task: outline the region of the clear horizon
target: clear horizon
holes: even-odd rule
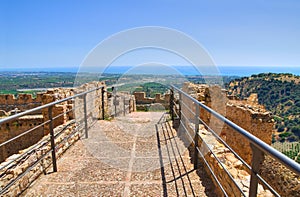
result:
[[[265,66],[267,67],[255,66],[250,67],[248,66],[244,67],[240,66],[241,67],[233,66],[218,66],[219,74],[223,76],[250,76],[254,74],[265,73],[291,73],[295,75],[300,75],[300,67],[271,67]],[[104,73],[109,74],[122,74],[130,72],[134,72],[132,74],[150,74],[148,73],[161,75],[170,72],[164,67],[157,69],[153,69],[149,71],[149,68],[143,68],[136,66],[137,70],[135,71],[130,70],[135,66],[118,66],[114,65],[107,68]],[[79,67],[50,67],[48,68],[0,68],[0,72],[67,72],[76,73],[79,71]],[[187,75],[210,75],[210,72],[202,74],[195,70],[195,67],[191,66],[173,66],[180,74]],[[91,68],[86,68],[85,72],[88,72],[101,74],[102,72],[101,68],[89,67]],[[216,73],[212,74],[213,75]]]

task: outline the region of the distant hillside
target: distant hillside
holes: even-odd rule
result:
[[[252,75],[251,77],[247,77],[236,79],[232,81],[227,84],[227,88],[230,95],[234,95],[242,99],[247,98],[252,93],[257,93],[259,103],[265,106],[267,110],[271,111],[274,115],[274,119],[276,122],[276,128],[279,133],[276,139],[282,142],[285,141],[298,141],[300,137],[300,76],[296,76],[292,74],[288,74],[284,73],[280,74],[268,73],[262,73],[264,74]]]

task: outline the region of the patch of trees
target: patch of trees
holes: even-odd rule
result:
[[[262,73],[257,75],[253,75],[250,77],[245,77],[238,80],[232,82],[238,82],[238,86],[231,87],[227,86],[228,90],[233,94],[243,99],[249,97],[251,93],[258,93],[258,102],[266,107],[266,109],[273,113],[277,131],[280,132],[279,137],[279,141],[295,141],[299,140],[300,136],[300,84],[295,83],[296,78],[298,81],[299,77],[292,74],[286,74],[282,73],[278,74],[270,73]],[[288,78],[291,80],[286,80]]]

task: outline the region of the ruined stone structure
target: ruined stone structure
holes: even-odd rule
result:
[[[160,103],[164,103],[169,102],[170,96],[171,95],[167,93],[162,96],[161,94],[157,93],[155,96],[155,98],[147,97],[146,98],[146,93],[144,92],[134,92],[134,94],[136,101],[137,104],[145,104]]]
[[[253,94],[246,100],[238,100],[234,97],[227,97],[226,91],[217,86],[197,85],[190,83],[185,83],[182,90],[188,93],[199,101],[208,106],[219,113],[246,130],[266,143],[270,145],[271,141],[274,123],[270,112],[267,112],[264,107],[258,104],[257,99],[257,94]],[[270,185],[278,191],[280,195],[287,196],[299,196],[300,192],[300,177],[279,163],[267,156],[261,168],[261,176],[266,179]],[[249,171],[245,169],[242,164],[226,147],[220,143],[210,134],[203,127],[200,131],[201,137],[212,143],[212,148],[215,154],[219,159],[245,193],[249,192],[250,176]],[[252,157],[252,151],[249,144],[243,136],[235,132],[227,126],[225,126],[219,121],[212,117],[204,110],[200,110],[200,118],[210,127],[217,131],[222,139],[250,165]],[[239,191],[236,186],[225,172],[223,168],[209,152],[205,157],[218,177],[226,191],[239,197]],[[259,196],[273,196],[259,184],[258,191]],[[183,96],[182,101],[195,112],[195,105]],[[193,121],[195,117],[191,115],[187,115],[187,118]],[[183,113],[188,114],[187,109],[182,108]],[[200,139],[199,144],[202,143]]]
[[[33,98],[31,94],[19,94],[18,97],[14,97],[16,96],[10,94],[6,94],[0,95],[0,110],[2,110],[7,113],[1,115],[5,115],[7,116],[13,114],[15,110],[20,111],[24,111],[40,106],[42,103],[42,99],[43,93],[38,93],[36,97],[37,98]],[[41,112],[36,112],[36,114],[39,114]]]
[[[5,103],[7,109],[13,109],[18,106],[19,112],[23,111],[62,99],[72,96],[77,93],[96,88],[105,85],[103,82],[90,82],[92,83],[85,84],[76,89],[72,88],[56,88],[47,90],[45,93],[39,93],[36,99],[32,99],[31,94],[30,96],[22,94],[16,99],[13,95],[0,95],[1,101]],[[49,119],[48,107],[37,113],[25,116],[0,126],[0,143],[1,143],[18,135],[41,124]],[[41,138],[49,133],[49,124],[45,124],[45,125],[36,129],[20,138],[16,141],[7,144],[0,148],[0,162],[4,161],[9,156],[18,152],[18,151],[28,147],[38,142]],[[75,118],[75,114],[77,114],[76,118],[81,119],[83,114],[82,108],[82,99],[79,98],[75,100],[70,100],[56,105],[52,107],[53,124],[54,128],[67,122]],[[90,122],[94,118],[99,119],[102,115],[102,104],[101,89],[92,94],[88,94],[87,100],[93,99],[94,103],[89,101],[88,111],[92,111],[95,113],[87,115]],[[107,94],[105,93],[104,106],[106,112],[107,110]],[[4,116],[12,113],[3,111]],[[71,111],[75,105],[78,106],[74,111]],[[94,106],[98,106],[98,108],[93,108]],[[62,116],[58,116],[59,114],[63,114]],[[90,110],[91,107],[94,110]]]
[[[195,98],[245,129],[268,144],[270,144],[273,125],[271,114],[264,109],[264,107],[257,104],[257,95],[251,95],[248,100],[238,100],[234,97],[227,97],[226,92],[217,86],[198,85],[187,83],[183,85],[183,90],[191,95]],[[238,159],[223,145],[216,140],[213,142],[213,136],[206,130],[204,125],[200,125],[200,136],[204,139],[209,141],[216,156],[224,165],[222,167],[215,159],[211,153],[204,155],[212,169],[217,175],[223,186],[226,191],[233,196],[240,196],[240,192],[236,186],[225,172],[224,166],[246,194],[249,190],[250,178],[249,173]],[[46,152],[50,150],[50,143],[34,151],[24,159],[14,160],[21,154],[15,154],[36,143],[40,140],[45,140],[49,139],[49,127],[46,125],[19,139],[18,143],[8,144],[0,150],[0,158],[2,162],[6,158],[5,162],[1,163],[0,167],[10,162],[13,168],[5,169],[0,170],[0,174],[3,175],[0,184],[1,188],[12,179],[15,178],[22,173],[39,158]],[[56,150],[59,157],[70,145],[80,138],[80,132],[75,129],[78,125],[83,127],[83,98],[76,98],[76,99],[62,103],[53,107],[53,117],[63,113],[65,115],[57,117],[54,123],[54,131],[56,134],[62,130],[68,125],[65,131],[56,139],[56,143],[61,143]],[[261,174],[268,182],[273,187],[284,196],[296,196],[300,194],[300,178],[280,164],[267,157],[266,158],[261,169]],[[251,163],[252,152],[248,142],[243,137],[221,123],[202,109],[200,112],[200,116],[208,126],[216,130],[220,135],[247,163]],[[45,109],[38,114],[34,114],[18,119],[0,127],[0,143],[13,137],[48,120],[48,109]],[[87,96],[88,105],[87,106],[89,114],[86,115],[89,122],[103,117],[102,110],[104,108],[106,118],[113,113],[114,102],[114,98],[111,93],[104,92],[104,106],[102,106],[102,92],[99,90],[94,93]],[[155,98],[146,98],[144,92],[137,92],[133,96],[126,93],[120,94],[118,98],[119,107],[118,111],[123,109],[123,105],[128,104],[130,111],[135,111],[136,106],[135,103],[145,105],[152,105],[156,103],[169,105],[170,94],[167,94],[163,97],[158,93]],[[39,94],[40,104],[44,104],[68,97],[81,92],[98,87],[105,84],[99,82],[93,82],[82,86],[76,89],[70,88],[64,88],[50,89],[43,94]],[[30,172],[20,179],[14,187],[10,188],[9,194],[15,196],[23,190],[45,170],[51,163],[51,156],[49,153],[43,160],[43,161],[34,167]],[[258,188],[258,196],[272,196],[268,190],[259,185]],[[182,97],[181,100],[195,112],[196,111],[195,104]],[[195,119],[193,115],[189,114],[187,109],[182,108],[183,113],[185,113],[187,118],[192,124]],[[33,99],[27,99],[28,103],[27,109],[31,107],[30,103],[38,103]],[[9,114],[2,108],[0,114],[2,117]],[[13,102],[11,109],[14,110],[18,102]],[[19,110],[27,110],[20,107]],[[78,124],[76,126],[74,118]],[[67,112],[72,109],[75,111]],[[6,98],[5,102],[8,103]]]
[[[41,115],[33,115],[29,116],[25,116],[15,121],[12,121],[0,126],[0,143],[1,143],[10,139],[42,123],[43,121],[43,116]],[[44,136],[44,132],[42,127],[39,128],[34,130],[29,134],[23,136],[13,142],[9,143],[5,145],[0,148],[0,162],[4,161],[4,159],[13,154],[17,153],[18,151],[28,147],[29,146],[37,142]]]
[[[28,148],[20,151],[19,154],[12,155],[6,159],[6,161],[1,163],[0,166],[1,168],[9,163],[12,163],[5,168],[0,170],[1,178],[0,183],[0,187],[3,188],[9,183],[16,178],[26,171],[30,167],[35,164],[37,160],[43,158],[42,162],[37,163],[29,172],[22,177],[11,187],[7,191],[3,196],[18,196],[34,181],[43,173],[45,173],[46,169],[52,164],[51,154],[45,154],[51,150],[50,143],[46,143],[33,149],[33,151],[29,152],[25,158],[18,158],[21,154],[36,145],[35,144]],[[60,144],[56,150],[56,156],[59,157],[75,142],[80,138],[80,134],[79,130],[75,130],[76,126],[71,120],[65,124],[59,126],[54,129],[54,133],[56,134],[64,129],[64,132],[56,139],[56,143]],[[49,141],[49,134],[41,138],[39,142],[44,142]],[[66,128],[63,128],[67,125],[70,125]]]
[[[51,145],[49,141],[49,124],[45,125],[23,136],[18,140],[3,146],[0,153],[1,164],[0,165],[0,173],[1,177],[0,184],[0,188],[4,187],[31,167],[39,158],[43,161],[36,164],[30,171],[18,180],[14,186],[10,187],[5,195],[12,196],[17,196],[24,190],[42,173],[52,164],[51,151]],[[82,136],[82,132],[85,122],[83,102],[83,97],[76,97],[75,99],[66,101],[58,104],[52,107],[53,122],[56,148],[56,156],[60,157],[65,150]],[[42,105],[72,96],[76,94],[103,86],[105,91],[102,95],[102,88],[86,95],[87,119],[88,127],[93,124],[89,124],[97,119],[110,116],[111,106],[109,103],[112,99],[111,93],[107,92],[104,82],[92,82],[76,88],[60,88],[50,89],[40,95]],[[48,108],[44,108],[38,115],[31,115],[22,117],[5,125],[1,125],[0,130],[0,143],[12,138],[23,132],[49,120],[48,112]],[[118,96],[128,102],[124,103],[128,106],[129,112],[135,111],[135,100],[133,95],[118,92]],[[21,156],[25,152],[25,156]],[[104,100],[104,106],[102,103]],[[3,113],[6,114],[5,110]],[[29,152],[25,151],[32,150]]]
[[[265,110],[263,106],[262,106],[257,103],[253,103],[253,97],[251,97],[251,102],[245,100],[241,101],[237,100],[231,100],[227,98],[226,91],[217,86],[197,85],[190,83],[185,83],[182,90],[190,94],[199,101],[208,106],[231,121],[240,126],[255,136],[262,140],[267,144],[271,144],[271,140],[273,129],[274,124],[272,120],[271,114]],[[250,144],[246,141],[244,137],[239,134],[235,132],[230,128],[219,121],[203,109],[200,109],[200,118],[204,120],[205,123],[213,129],[217,131],[224,140],[249,164],[251,163],[252,155]],[[191,103],[190,105],[194,111],[196,107]],[[187,99],[183,99],[188,103]]]
[[[170,95],[169,93],[165,93],[162,97],[162,95],[158,93],[155,96],[155,98],[147,97],[145,92],[134,92],[134,96],[136,101],[137,109],[137,110],[146,111],[153,109],[151,110],[164,110],[169,109],[169,105]]]

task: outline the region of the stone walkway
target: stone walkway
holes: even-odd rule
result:
[[[120,117],[110,121],[98,121],[89,131],[89,138],[78,141],[58,160],[58,173],[50,173],[43,175],[28,188],[21,196],[216,196],[211,181],[200,167],[196,172],[193,168],[189,153],[183,143],[176,134],[176,132],[166,120],[167,116],[160,112],[137,112],[126,115],[126,117]]]

